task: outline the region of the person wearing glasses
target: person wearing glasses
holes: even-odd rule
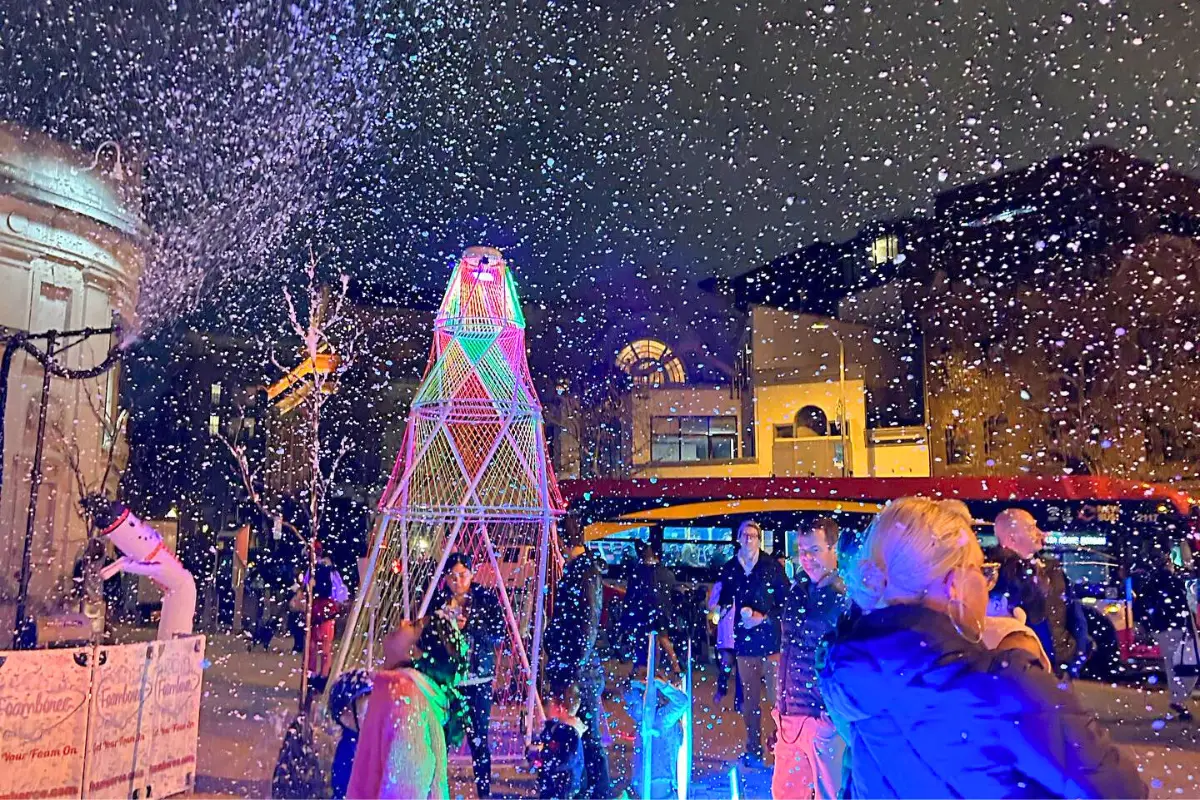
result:
[[[988,584],[983,553],[972,528],[960,514],[929,499],[912,497],[891,502],[873,521],[855,558],[842,569],[848,593],[863,614],[827,638],[817,656],[819,688],[828,712],[849,750],[851,797],[1015,797],[1146,798],[1148,790],[1131,755],[1116,745],[1067,684],[1063,684],[1026,648],[990,650],[985,643]]]
[[[738,528],[739,552],[722,567],[719,577],[718,600],[722,613],[734,613],[734,643],[738,673],[743,685],[744,699],[742,714],[746,728],[746,747],[739,764],[746,769],[765,769],[762,723],[762,702],[765,695],[770,707],[775,705],[776,678],[780,648],[780,616],[789,588],[785,573],[778,560],[762,550],[762,527],[754,520],[744,520]]]

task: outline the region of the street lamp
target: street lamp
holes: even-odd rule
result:
[[[841,445],[841,462],[842,478],[847,476],[848,455],[846,433],[846,399],[845,348],[843,338],[826,322],[815,322],[809,327],[813,331],[827,331],[837,340],[839,347],[839,381],[840,399],[838,411],[840,445]]]

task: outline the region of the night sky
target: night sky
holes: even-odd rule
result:
[[[156,231],[156,248],[142,291],[150,325],[165,326],[223,285],[266,291],[308,243],[316,243],[329,269],[346,269],[384,294],[439,295],[454,253],[477,241],[505,246],[527,297],[583,329],[614,322],[605,307],[618,299],[631,325],[679,325],[706,304],[691,285],[705,275],[737,273],[818,238],[845,237],[867,221],[919,211],[936,191],[1101,141],[1197,174],[1200,14],[1192,3],[1157,0],[1045,3],[1000,1],[856,3],[596,0],[586,3],[464,1],[280,3],[145,2],[49,2],[10,5],[0,38],[0,71],[6,78],[0,115],[90,149],[109,137],[125,142],[146,167],[146,211]]]

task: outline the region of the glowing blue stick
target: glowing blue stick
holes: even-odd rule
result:
[[[649,635],[646,682],[641,729],[642,733],[642,776],[643,788],[640,797],[647,798],[651,797],[652,775],[652,750],[654,738],[652,732],[657,705],[655,678],[656,646],[656,631],[651,631]]]
[[[680,800],[687,800],[690,787],[690,780],[693,764],[693,711],[692,656],[692,642],[689,636],[685,690],[687,697],[687,709],[681,721],[683,728],[683,735],[677,767],[677,779]]]
[[[731,800],[739,800],[739,782],[737,768],[735,765],[730,771],[730,780]]]

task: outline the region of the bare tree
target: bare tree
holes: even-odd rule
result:
[[[614,457],[620,455],[625,445],[626,427],[632,419],[630,383],[627,376],[617,370],[610,370],[605,374],[572,386],[564,383],[560,388],[557,400],[546,408],[546,421],[566,432],[574,441],[578,449],[580,478],[619,477],[613,473],[613,461],[620,465],[624,465],[627,459]]]
[[[306,713],[309,702],[308,666],[311,657],[313,594],[317,562],[316,547],[327,496],[343,459],[350,449],[349,439],[343,437],[335,448],[324,447],[322,440],[322,415],[336,382],[351,365],[357,344],[346,304],[350,277],[342,274],[338,289],[332,293],[318,282],[316,256],[311,250],[305,272],[306,278],[305,296],[299,302],[286,287],[283,292],[291,331],[301,342],[305,368],[293,389],[304,426],[307,466],[304,494],[307,501],[307,527],[302,527],[284,518],[281,510],[266,501],[260,477],[266,464],[251,465],[245,441],[239,441],[244,425],[239,424],[231,437],[217,434],[233,457],[249,499],[263,514],[277,521],[302,544],[308,565],[308,578],[303,583],[305,602],[305,633],[299,710]],[[285,367],[273,358],[276,367],[286,376],[297,372]]]
[[[1116,474],[1157,479],[1174,477],[1173,471],[1188,472],[1200,447],[1200,428],[1192,422],[1200,412],[1200,295],[1189,288],[1200,273],[1200,244],[1175,236],[1161,235],[1114,253],[1053,260],[1053,276],[1037,286],[976,278],[931,290],[927,323],[946,352],[930,359],[938,407],[948,406],[970,422],[1002,408],[1010,423],[1020,423],[1019,437],[1027,450],[1020,457],[1031,469],[1085,469],[1092,474]]]
[[[118,462],[118,450],[128,418],[128,411],[122,410],[114,414],[105,404],[107,393],[104,378],[96,380],[94,390],[90,381],[84,384],[82,395],[89,413],[99,429],[100,458],[84,457],[80,443],[80,432],[85,427],[67,422],[68,409],[62,398],[54,399],[48,411],[48,424],[58,441],[74,482],[74,501],[70,505],[87,527],[89,534],[83,553],[84,568],[79,579],[82,583],[73,586],[72,592],[79,592],[86,603],[102,602],[103,582],[99,575],[105,556],[104,539],[92,536],[91,522],[82,500],[96,494],[114,497],[126,464]]]
[[[106,392],[102,378],[94,391],[86,384],[82,394],[89,412],[99,427],[102,459],[84,459],[77,434],[81,426],[66,423],[66,409],[61,401],[55,403],[49,414],[49,425],[61,444],[64,456],[74,479],[77,498],[72,505],[81,518],[87,519],[80,501],[94,494],[114,495],[126,464],[117,464],[118,450],[128,419],[128,410],[120,410],[114,416],[105,405]]]

